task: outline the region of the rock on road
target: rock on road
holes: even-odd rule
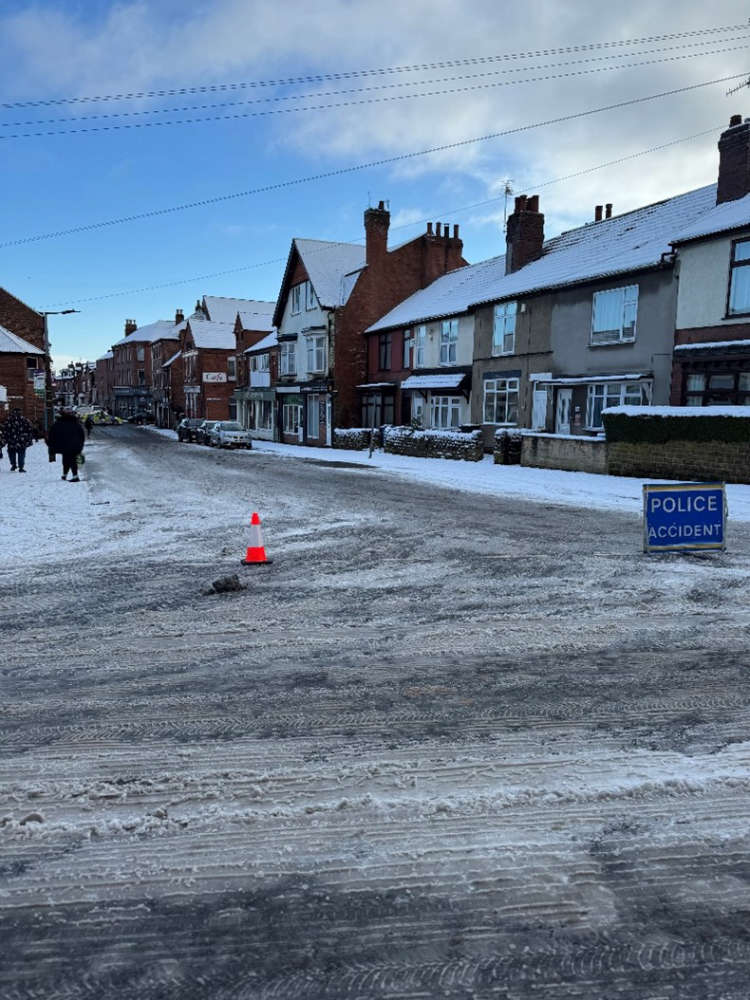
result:
[[[383,472],[263,454],[224,454],[123,426],[95,434],[86,468],[91,530],[74,547],[2,573],[0,762],[0,997],[245,1000],[272,998],[499,998],[503,1000],[747,1000],[750,977],[750,760],[748,686],[750,529],[734,525],[730,553],[645,557],[636,517],[445,490]],[[259,509],[273,565],[245,571],[239,566],[249,513]],[[243,592],[204,596],[204,583],[233,571],[245,573]]]

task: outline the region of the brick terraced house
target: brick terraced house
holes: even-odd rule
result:
[[[45,398],[48,393],[51,401],[52,384],[48,342],[44,315],[33,309],[4,289],[0,288],[0,413],[16,406],[20,407],[26,417],[41,427],[45,424]]]

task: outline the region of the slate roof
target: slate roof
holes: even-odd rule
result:
[[[17,353],[43,355],[43,351],[0,325],[0,352],[5,353]]]
[[[196,348],[211,348],[232,350],[236,348],[236,338],[234,332],[234,322],[214,322],[207,320],[190,320],[190,328]]]
[[[716,205],[704,215],[674,236],[672,240],[674,245],[698,238],[750,226],[750,194],[745,197]]]
[[[266,330],[271,331],[273,327],[273,315],[275,308],[275,303],[264,303],[256,303],[260,306],[267,306],[267,309],[247,310],[242,309],[238,311],[243,330],[259,331]]]
[[[250,354],[262,350],[267,350],[278,345],[278,340],[276,332],[275,330],[267,336],[245,350],[243,354]]]
[[[500,257],[451,272],[409,298],[370,327],[368,332],[416,323],[465,312],[472,306],[607,277],[613,277],[659,266],[663,254],[668,253],[675,235],[693,225],[714,208],[717,187],[713,184],[612,218],[590,223],[546,241],[541,258],[508,275],[504,274],[505,258]]]
[[[239,298],[232,298],[220,296],[209,296],[203,295],[203,302],[208,312],[210,322],[229,323],[234,324],[238,313],[246,312],[252,314],[257,314],[268,317],[267,327],[270,331],[271,325],[270,318],[273,314],[275,307],[275,302],[270,302]],[[249,327],[249,329],[265,329],[266,325],[259,327]]]
[[[116,342],[113,346],[139,342],[153,343],[162,339],[179,339],[179,332],[184,328],[185,322],[177,324],[169,320],[160,320],[138,328],[132,333]]]
[[[464,373],[452,373],[448,374],[435,374],[413,375],[408,376],[401,384],[401,389],[426,389],[458,388],[466,377]]]

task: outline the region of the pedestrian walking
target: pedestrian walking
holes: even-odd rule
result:
[[[62,455],[63,472],[61,479],[67,480],[68,471],[72,472],[71,482],[79,482],[77,457],[84,451],[85,435],[84,429],[74,412],[64,408],[60,415],[51,427],[48,440],[49,455],[50,461],[54,462],[57,454]]]
[[[92,418],[91,414],[88,414],[84,422],[84,425],[86,433],[86,438],[90,437],[91,431],[94,426],[94,422]]]
[[[8,455],[10,463],[10,471],[17,471],[25,474],[25,461],[26,451],[34,442],[33,428],[30,422],[22,413],[19,407],[15,407],[3,425],[3,438],[8,451]]]

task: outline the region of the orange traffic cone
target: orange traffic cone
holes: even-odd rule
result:
[[[257,512],[252,513],[250,532],[251,530],[250,544],[247,548],[246,557],[242,561],[243,565],[255,565],[268,564],[273,561],[268,559],[263,544],[260,518]]]

